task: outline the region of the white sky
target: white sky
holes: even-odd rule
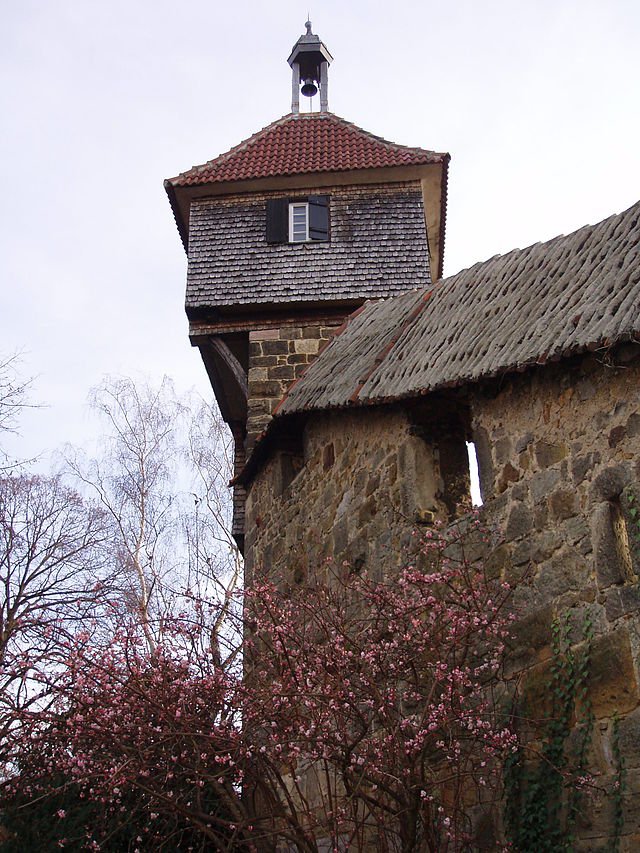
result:
[[[19,452],[23,456],[54,448],[66,439],[80,444],[94,427],[85,408],[86,392],[106,374],[173,375],[179,387],[209,391],[203,366],[188,342],[183,303],[186,261],[161,181],[217,155],[290,110],[290,70],[285,61],[307,18],[307,4],[285,0],[220,4],[217,0],[21,0],[3,7],[0,77],[2,208],[0,226],[0,353],[24,351],[24,372],[36,376],[32,397],[48,407],[26,414]],[[640,197],[640,4],[635,0],[503,0],[432,2],[315,0],[310,9],[314,28],[336,58],[330,70],[329,109],[388,140],[452,153],[444,275],[498,253],[567,232],[625,209]]]

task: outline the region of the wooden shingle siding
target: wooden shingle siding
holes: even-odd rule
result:
[[[284,200],[275,193],[200,200],[192,203],[186,302],[187,314],[211,308],[310,301],[359,300],[397,294],[430,284],[429,261],[422,195],[419,182],[326,188],[313,194],[329,196],[330,240],[293,244],[286,243],[272,244],[267,239],[267,212],[269,203]]]

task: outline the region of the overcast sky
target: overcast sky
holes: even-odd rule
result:
[[[2,4],[1,103],[0,353],[24,352],[24,373],[36,376],[32,397],[48,406],[25,417],[20,454],[31,455],[69,440],[80,444],[95,426],[86,413],[86,392],[106,374],[173,376],[180,390],[194,386],[207,395],[207,380],[196,350],[190,349],[183,306],[186,260],[162,184],[163,179],[212,158],[290,110],[290,70],[285,59],[304,28],[308,3],[289,0],[235,3],[212,0],[24,0]],[[640,4],[635,0],[504,0],[432,2],[323,0],[309,5],[313,26],[336,58],[330,69],[329,109],[366,129],[397,142],[451,153],[445,276],[486,257],[565,233],[624,209],[640,198]]]

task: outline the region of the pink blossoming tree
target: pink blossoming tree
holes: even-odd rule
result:
[[[196,599],[188,610],[165,621],[162,634],[150,650],[145,628],[125,617],[108,648],[96,650],[88,634],[79,633],[72,642],[50,706],[23,712],[12,731],[13,756],[5,766],[4,800],[8,807],[18,799],[22,808],[50,809],[61,847],[107,850],[128,822],[132,850],[289,850],[366,849],[414,851],[457,850],[472,842],[476,834],[475,807],[480,801],[489,806],[502,757],[514,744],[500,683],[502,653],[508,629],[508,592],[465,557],[461,542],[436,534],[421,544],[411,565],[392,578],[379,580],[349,571],[349,567],[323,566],[323,579],[286,589],[265,578],[244,595],[242,660],[229,642],[240,618],[238,607]],[[72,820],[71,811],[83,802],[92,804],[87,821]],[[60,793],[72,792],[71,809],[60,807]],[[201,639],[213,631],[220,640],[206,645]]]

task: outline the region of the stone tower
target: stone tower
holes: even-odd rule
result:
[[[450,155],[388,142],[331,113],[328,108],[328,71],[332,56],[307,22],[305,34],[297,41],[288,60],[292,70],[292,111],[225,153],[164,182],[188,259],[186,306],[191,344],[199,348],[222,414],[234,435],[236,472],[242,468],[247,455],[291,384],[299,378],[344,319],[367,300],[383,298],[423,286],[442,276],[448,160]],[[244,532],[244,489],[235,488],[233,533],[242,549]],[[319,93],[320,111],[300,112],[300,94],[310,100]]]

